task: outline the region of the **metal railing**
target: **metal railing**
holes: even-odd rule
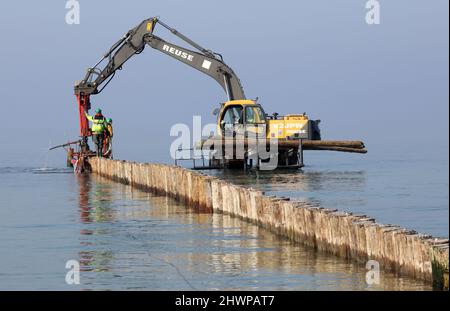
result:
[[[194,169],[209,168],[209,156],[208,154],[208,159],[206,159],[203,150],[201,150],[201,155],[199,156],[193,156],[192,153],[194,150],[194,148],[178,148],[175,152],[175,157],[174,161],[176,166],[178,166],[178,162],[181,161],[192,161],[193,167]],[[182,152],[186,152],[184,151],[189,151],[190,153],[190,157],[188,158],[182,157],[178,157],[179,153]],[[201,167],[197,166],[197,162],[195,162],[199,160],[201,160],[202,165]],[[206,160],[208,161],[208,167],[206,164]]]

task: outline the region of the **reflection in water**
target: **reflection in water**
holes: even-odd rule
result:
[[[79,189],[79,202],[80,218],[83,223],[112,221],[113,217],[111,208],[111,198],[110,187],[101,183],[93,183],[89,174],[77,174]]]
[[[113,220],[109,187],[101,183],[94,183],[91,179],[91,175],[86,174],[77,175],[79,189],[78,198],[78,202],[81,222],[85,224],[89,224],[93,222],[108,222]],[[97,246],[88,239],[81,239],[80,244],[85,247],[93,246],[94,250],[84,250],[79,252],[80,271],[108,271],[110,262],[113,256],[112,252],[107,250],[100,250],[94,247]],[[93,230],[86,228],[80,230],[81,236],[86,236],[104,234],[108,234],[108,229],[99,229]]]
[[[75,176],[78,180],[78,185],[79,189],[78,196],[78,201],[80,214],[80,218],[83,223],[87,223],[91,222],[90,217],[90,211],[91,207],[89,203],[89,195],[91,183],[89,175],[81,174]]]
[[[109,271],[109,264],[113,256],[112,252],[106,251],[102,252],[98,251],[79,251],[80,260],[79,258],[80,267],[80,271]]]
[[[97,176],[79,176],[79,214],[84,227],[81,232],[79,256],[82,270],[82,283],[85,289],[101,289],[204,290],[216,289],[281,290],[341,290],[390,289],[396,290],[413,289],[430,289],[427,285],[413,280],[400,278],[383,272],[380,285],[372,288],[365,284],[365,270],[362,266],[297,245],[256,226],[226,215],[197,213],[167,197],[157,196],[114,183]],[[318,175],[307,177],[308,182],[304,181],[305,187],[313,187],[311,180],[322,178]],[[298,184],[304,177],[295,177]],[[364,184],[363,173],[359,179]],[[294,178],[285,176],[288,181]]]

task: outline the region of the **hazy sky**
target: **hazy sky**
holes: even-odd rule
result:
[[[323,139],[363,139],[369,147],[409,144],[415,141],[442,146],[448,151],[449,103],[448,89],[449,77],[448,0],[381,0],[381,25],[368,25],[365,21],[365,0],[243,1],[131,1],[81,0],[81,25],[68,25],[65,21],[65,0],[51,1],[0,1],[0,26],[2,38],[0,52],[0,103],[2,110],[0,117],[0,165],[41,165],[49,143],[58,144],[78,137],[77,109],[73,89],[74,80],[81,80],[87,67],[92,66],[110,46],[128,30],[144,19],[155,15],[204,46],[224,55],[225,60],[240,77],[248,98],[258,97],[268,114],[276,111],[281,114],[307,112],[311,118],[321,119]],[[165,55],[147,47],[144,53],[131,59],[102,94],[92,97],[93,107],[102,107],[106,115],[115,119],[115,153],[117,158],[145,161],[165,161],[169,159],[170,129],[174,122],[192,124],[192,115],[201,115],[205,122],[213,122],[212,111],[226,96],[215,81]],[[64,166],[64,154],[59,151],[52,154],[51,164]],[[160,27],[154,33],[169,41],[179,42]],[[430,152],[420,148],[417,152]]]

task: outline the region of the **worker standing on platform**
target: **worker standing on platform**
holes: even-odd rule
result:
[[[105,118],[102,114],[102,110],[98,108],[95,112],[96,112],[96,115],[92,117],[85,112],[86,116],[87,119],[92,122],[92,127],[91,127],[93,142],[96,146],[97,157],[98,156],[103,156],[103,144],[106,121]]]

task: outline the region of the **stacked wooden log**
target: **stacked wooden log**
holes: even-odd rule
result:
[[[302,142],[304,150],[322,150],[337,151],[344,152],[363,153],[367,153],[367,149],[365,149],[365,144],[361,141],[352,141],[320,140],[306,140]]]
[[[319,150],[343,152],[360,153],[367,153],[367,149],[362,141],[357,141],[351,140],[347,141],[343,140],[301,140],[303,150]],[[243,145],[246,149],[249,146],[255,146],[264,142],[265,141],[259,142],[254,139],[242,139],[238,138],[232,139],[225,139],[222,137],[215,136],[201,141],[197,148],[205,149],[206,148],[213,149],[218,146],[227,147],[231,145],[234,147]],[[300,140],[277,140],[278,148],[282,150],[285,149],[299,149]],[[269,145],[273,142],[267,140],[265,144]]]

